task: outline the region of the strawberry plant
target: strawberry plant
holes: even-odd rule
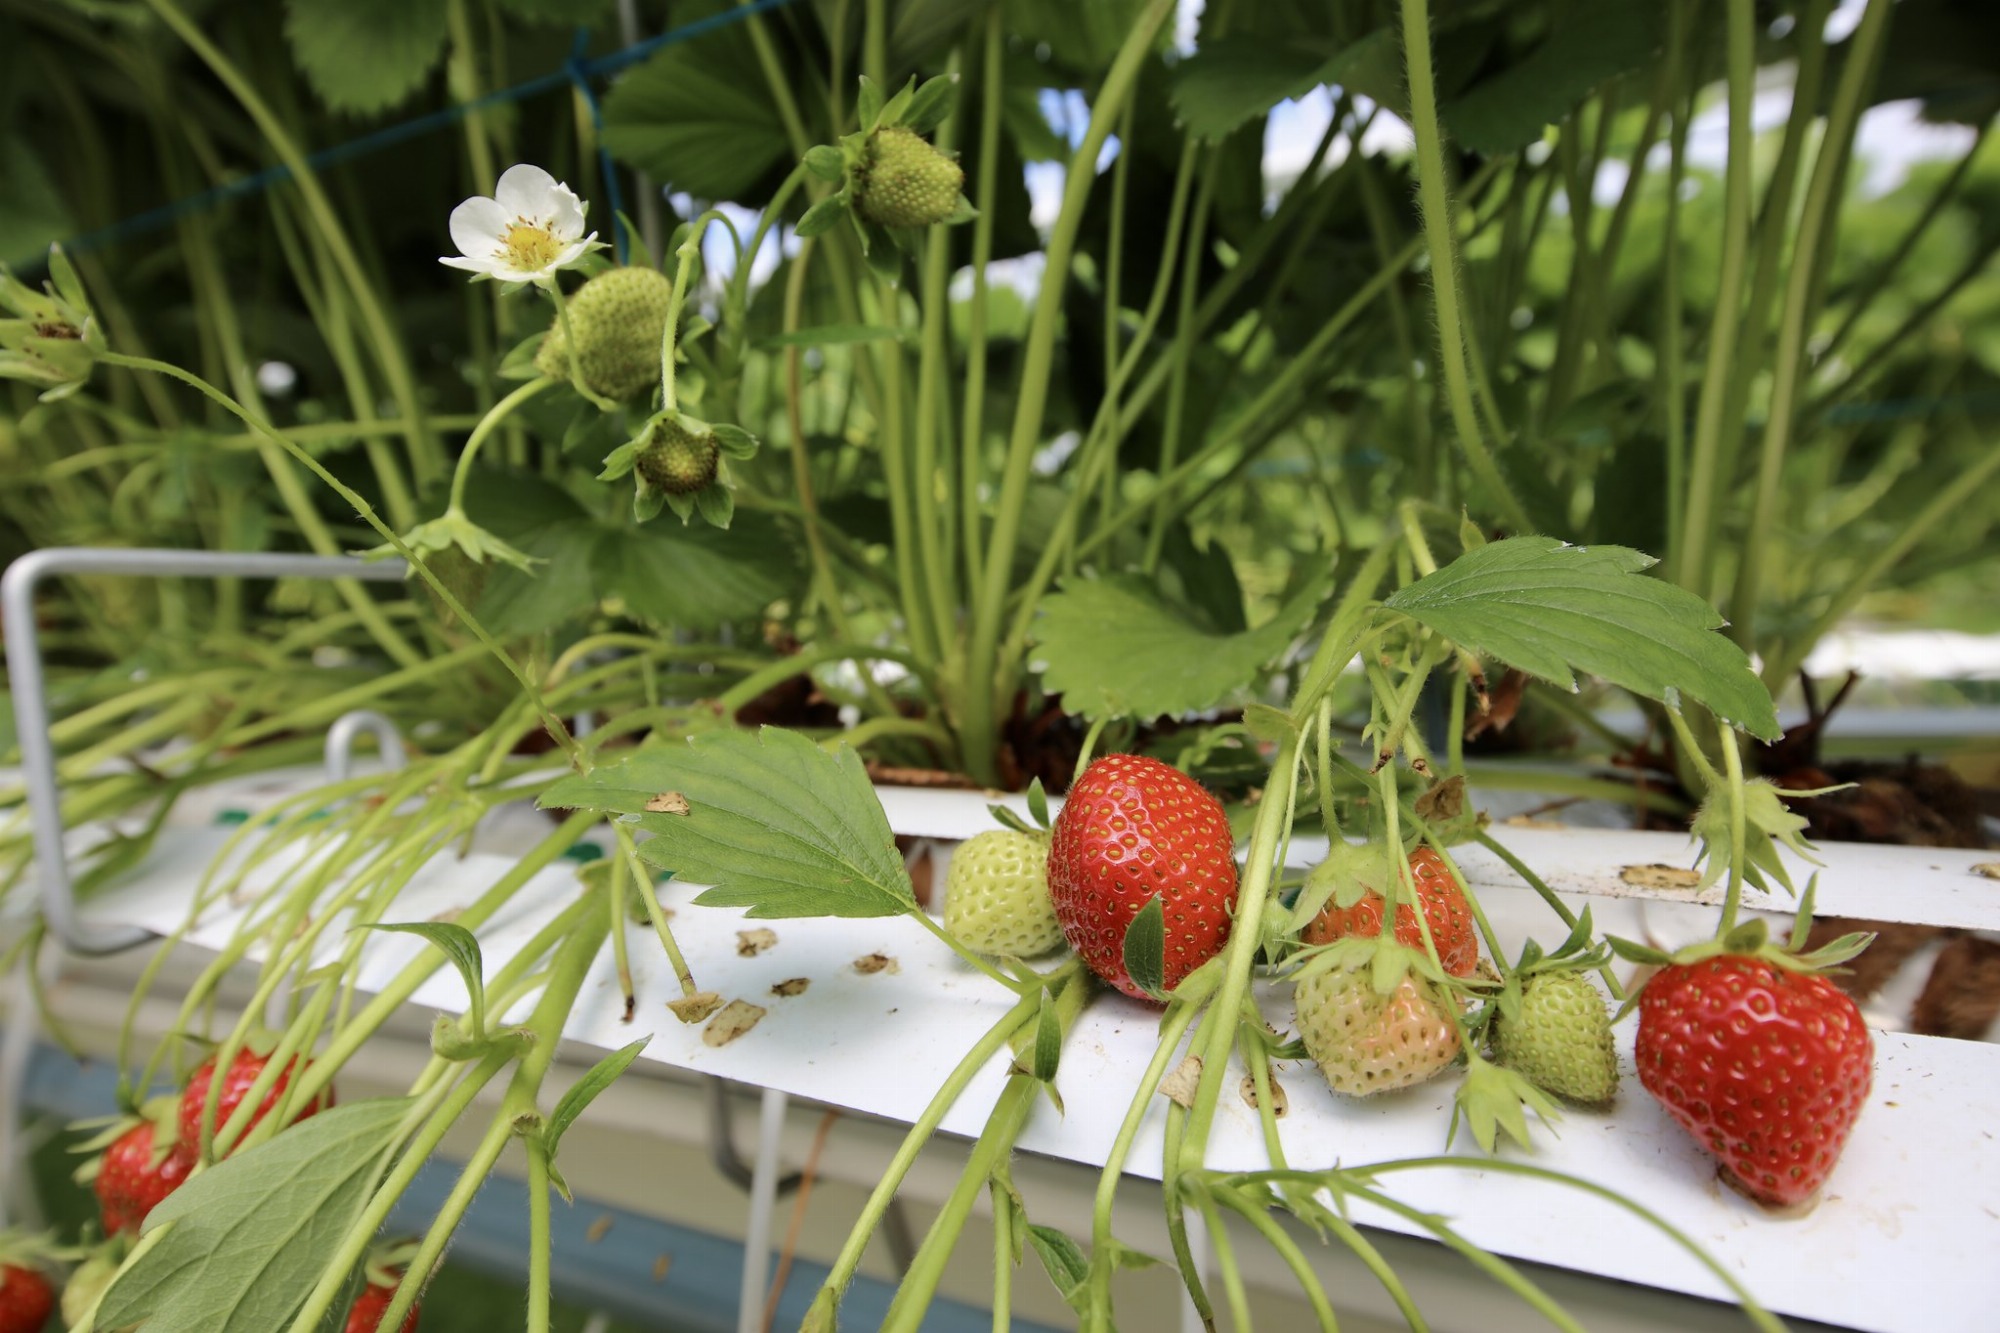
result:
[[[137,591],[107,582],[51,602],[66,717],[54,741],[78,821],[137,814],[97,851],[84,887],[142,863],[174,800],[197,783],[302,762],[340,712],[366,704],[414,724],[408,764],[258,810],[230,839],[203,904],[246,913],[230,947],[206,961],[169,1034],[143,1059],[119,1052],[129,1100],[216,1039],[177,1107],[104,1147],[96,1184],[129,1248],[74,1323],[107,1330],[405,1328],[480,1184],[511,1151],[529,1179],[528,1328],[547,1326],[551,1192],[568,1195],[558,1150],[644,1041],[608,1056],[560,1098],[545,1087],[569,1024],[604,970],[631,1020],[638,949],[658,956],[677,1020],[729,1013],[695,973],[655,886],[663,874],[706,887],[684,911],[733,909],[758,922],[905,918],[1006,1009],[913,1117],[828,1273],[807,1325],[825,1329],[922,1148],[989,1068],[999,1092],[885,1326],[919,1327],[981,1195],[997,1217],[995,1308],[1032,1251],[1084,1327],[1112,1327],[1113,1274],[1143,1260],[1114,1233],[1113,1199],[1139,1153],[1160,1178],[1172,1266],[1203,1317],[1249,1323],[1239,1264],[1203,1276],[1189,1220],[1240,1217],[1331,1327],[1333,1302],[1275,1209],[1352,1249],[1419,1325],[1410,1295],[1346,1216],[1351,1202],[1397,1218],[1466,1255],[1558,1326],[1574,1325],[1532,1281],[1390,1187],[1433,1162],[1286,1161],[1275,1066],[1305,1059],[1382,1114],[1408,1114],[1424,1084],[1481,1149],[1472,1169],[1543,1171],[1509,1156],[1543,1142],[1559,1098],[1588,1109],[1616,1091],[1609,1014],[1586,973],[1629,1001],[1584,918],[1551,892],[1550,932],[1510,964],[1451,847],[1494,844],[1464,807],[1464,735],[1516,693],[1603,731],[1571,697],[1587,680],[1643,701],[1705,844],[1701,891],[1727,878],[1716,939],[1677,955],[1637,997],[1642,1082],[1762,1201],[1795,1204],[1823,1185],[1869,1085],[1866,1038],[1820,978],[1856,941],[1819,955],[1737,922],[1744,886],[1781,885],[1799,819],[1774,783],[1744,777],[1745,740],[1778,735],[1772,691],[1872,588],[1990,549],[1991,514],[1972,503],[2000,466],[1975,427],[1842,417],[1862,388],[1976,396],[1990,340],[1972,336],[1993,232],[1975,139],[1874,254],[1841,250],[1859,116],[1879,97],[1948,91],[1889,35],[1916,9],[1872,0],[1844,41],[1810,0],[1764,36],[1750,0],[1693,6],[1212,5],[1168,60],[1175,5],[718,7],[702,40],[668,45],[621,70],[599,135],[534,108],[466,117],[444,158],[396,157],[411,189],[332,189],[305,153],[342,121],[431,93],[472,109],[505,55],[550,47],[545,6],[416,0],[378,30],[333,1],[59,8],[24,24],[32,54],[114,53],[167,181],[231,172],[244,144],[286,165],[270,227],[183,226],[185,272],[51,251],[45,289],[8,278],[3,460],[30,484],[0,490],[8,542],[146,542],[401,557],[408,591],[378,596],[354,582]],[[1158,1040],[1102,1159],[1088,1236],[1034,1223],[1007,1161],[1046,1096],[1060,1108],[1066,1041],[1093,1006],[1157,1005]],[[922,907],[870,776],[963,777],[1068,798],[1053,820],[981,835],[956,851],[940,920]],[[1807,1031],[1828,1060],[1795,1121],[1748,1108],[1727,1122],[1678,1056],[1768,1014],[1741,1060]],[[436,973],[463,993],[405,1097],[333,1105],[332,1081]],[[530,797],[557,815],[507,873],[438,920],[397,902],[493,815]],[[387,1271],[374,1238],[448,1132],[471,1130],[472,1150],[432,1225]],[[606,854],[490,973],[480,948],[588,834]],[[1326,86],[1329,119],[1302,170],[1259,171],[1256,146],[1286,99]],[[1794,65],[1800,114],[1763,145],[1749,118],[1761,60]],[[1252,1111],[1268,1164],[1224,1171],[1209,1150],[1235,1097]],[[1938,217],[1975,236],[1951,272],[1903,281]],[[1718,173],[1691,159],[1706,89],[1728,105],[1729,152]],[[580,137],[665,183],[622,216],[620,176],[574,152]],[[253,1000],[233,1022],[207,1001],[254,968]],[[1741,1278],[1694,1250],[1752,1319],[1771,1326]],[[25,873],[31,844],[0,826],[0,875]],[[94,211],[114,179],[85,154],[74,170]],[[1327,858],[1297,883],[1295,838],[1326,836]],[[69,90],[26,89],[67,118],[95,113]],[[1024,162],[1062,179],[1030,212]],[[1572,775],[1548,779],[1574,795],[1632,788]],[[1407,125],[1407,152],[1369,147],[1371,130]],[[1932,328],[1951,356],[1929,365],[1910,338]]]

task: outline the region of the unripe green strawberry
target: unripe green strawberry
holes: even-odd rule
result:
[[[712,432],[691,430],[667,413],[652,422],[649,438],[633,466],[651,487],[672,495],[690,495],[703,489],[715,481],[718,474],[720,451],[719,443]]]
[[[587,388],[606,398],[623,401],[638,397],[659,382],[661,345],[673,283],[657,270],[643,267],[612,268],[587,281],[568,301],[568,325],[576,339],[578,369]],[[560,320],[551,328],[533,362],[541,374],[567,382],[571,373],[569,342]]]
[[[1300,1036],[1334,1092],[1357,1097],[1406,1088],[1429,1079],[1451,1064],[1460,1052],[1460,1043],[1444,993],[1434,984],[1411,970],[1386,996],[1375,991],[1370,967],[1364,962],[1350,968],[1317,974],[1299,983],[1294,994]]]
[[[1610,1020],[1605,1004],[1597,989],[1578,971],[1531,974],[1522,984],[1519,1014],[1515,1018],[1497,1017],[1493,1027],[1495,1052],[1501,1062],[1547,1092],[1583,1105],[1603,1105],[1616,1095],[1619,1075]]]
[[[857,175],[856,205],[863,217],[886,227],[909,228],[926,227],[947,221],[957,211],[964,179],[962,169],[954,160],[908,129],[893,126],[877,129],[869,136]]]
[[[989,830],[966,840],[952,853],[946,880],[945,921],[947,929],[971,950],[989,955],[1031,958],[1061,945],[1063,936],[1051,902],[1047,874],[1050,838],[1009,830]]]

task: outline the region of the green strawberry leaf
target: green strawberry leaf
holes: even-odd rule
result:
[[[756,50],[745,24],[735,24],[691,42],[668,46],[619,78],[603,101],[603,147],[675,189],[705,200],[745,198],[791,151],[784,124],[768,92]]]
[[[746,908],[752,918],[891,916],[916,911],[912,886],[887,820],[858,756],[844,745],[832,754],[799,734],[770,726],[759,732],[721,731],[641,751],[623,761],[554,783],[540,800],[545,807],[593,810],[628,816],[653,836],[639,848],[644,861],[693,882],[714,885],[696,899],[704,905]],[[686,814],[648,812],[668,792],[685,798]]]
[[[368,923],[361,928],[388,932],[407,933],[421,937],[439,949],[460,973],[470,997],[469,1017],[471,1038],[476,1042],[485,1036],[485,998],[483,984],[483,958],[477,938],[464,927],[444,922],[416,922],[412,923]]]
[[[1562,119],[1598,85],[1645,64],[1661,48],[1667,8],[1652,0],[1601,0],[1564,16],[1538,48],[1444,106],[1441,112],[1452,137],[1476,152],[1492,155],[1512,153],[1541,137],[1545,126]]]
[[[1123,940],[1123,960],[1128,976],[1147,995],[1164,999],[1164,953],[1165,937],[1162,899],[1153,896],[1130,922]]]
[[[556,1105],[541,1134],[540,1150],[546,1155],[551,1182],[567,1203],[573,1200],[567,1183],[556,1166],[556,1156],[562,1136],[594,1099],[618,1079],[652,1040],[649,1035],[605,1056],[572,1085]]]
[[[412,94],[444,53],[448,31],[447,0],[287,0],[284,30],[298,65],[326,105],[336,111],[365,114],[388,110]]]
[[[377,1099],[328,1109],[190,1179],[151,1212],[144,1228],[148,1236],[170,1225],[172,1229],[118,1277],[99,1307],[95,1326],[109,1330],[144,1321],[148,1333],[263,1333],[286,1327],[367,1200],[412,1103],[406,1099]]]
[[[1221,140],[1281,101],[1299,97],[1326,83],[1351,84],[1350,76],[1375,67],[1400,77],[1400,45],[1391,29],[1385,26],[1331,54],[1311,41],[1278,44],[1263,34],[1245,32],[1207,41],[1192,55],[1174,66],[1170,103],[1190,135],[1212,141]]]
[[[1573,691],[1579,669],[1671,706],[1682,696],[1699,700],[1726,722],[1767,741],[1780,736],[1773,701],[1740,648],[1713,631],[1725,622],[1707,602],[1676,586],[1639,575],[1656,561],[1640,552],[1617,546],[1575,547],[1547,537],[1518,537],[1486,544],[1395,593],[1383,603],[1462,646]]]
[[[1283,653],[1310,616],[1323,590],[1312,584],[1258,629],[1222,635],[1200,629],[1190,616],[1164,601],[1149,581],[1135,575],[1115,574],[1092,579],[1073,578],[1044,600],[1034,627],[1045,689],[1062,694],[1066,710],[1090,720],[1124,717],[1146,720],[1162,715],[1180,715],[1214,707],[1251,684],[1265,666]]]

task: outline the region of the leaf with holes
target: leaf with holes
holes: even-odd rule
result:
[[[796,732],[767,727],[758,733],[725,730],[642,751],[619,763],[558,781],[540,800],[545,807],[595,810],[630,816],[653,836],[640,847],[643,859],[688,881],[712,885],[695,900],[705,905],[746,908],[754,918],[892,916],[917,910],[903,858],[858,756],[844,745],[832,754]],[[689,803],[686,815],[646,814],[646,804],[663,791],[680,791]]]
[[[1392,595],[1383,604],[1416,620],[1461,646],[1573,691],[1578,670],[1671,705],[1683,697],[1701,702],[1727,723],[1768,741],[1780,735],[1772,699],[1739,647],[1714,631],[1726,622],[1707,602],[1679,587],[1641,574],[1656,561],[1639,551],[1617,546],[1576,547],[1548,537],[1517,537],[1483,545]]]

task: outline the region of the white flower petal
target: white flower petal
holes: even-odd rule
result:
[[[473,197],[462,202],[451,213],[449,227],[453,242],[466,256],[488,260],[501,244],[501,238],[511,217],[496,200],[483,197]]]
[[[535,220],[548,218],[556,212],[556,191],[564,189],[545,169],[533,164],[522,163],[513,166],[503,173],[496,187],[494,198],[509,220],[519,217]]]
[[[553,206],[550,212],[550,232],[559,239],[566,240],[574,238],[582,232],[585,218],[585,205],[567,185],[557,184],[553,197]]]
[[[442,257],[439,262],[450,267],[479,274],[491,275],[494,271],[493,261],[485,258],[463,257]]]
[[[595,232],[590,235],[566,247],[557,257],[550,266],[552,271],[569,267],[580,259],[594,247],[593,240]]]

